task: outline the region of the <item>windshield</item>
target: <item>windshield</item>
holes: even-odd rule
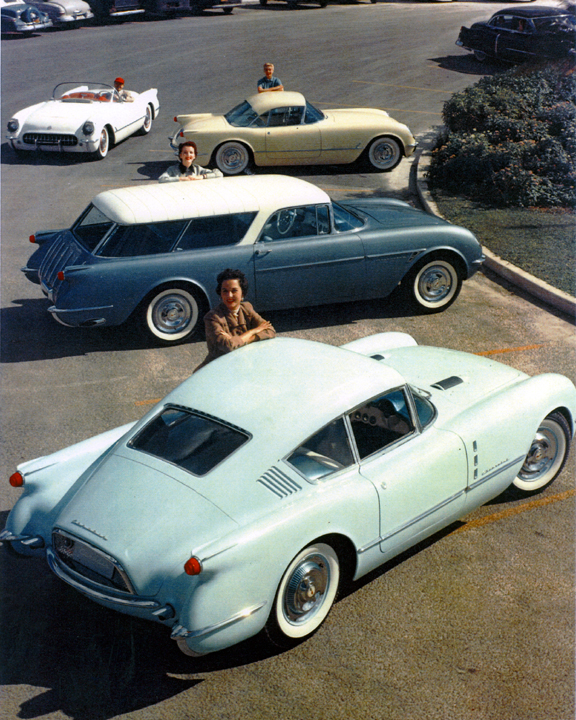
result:
[[[90,205],[72,228],[72,232],[77,241],[85,248],[92,253],[115,223],[94,206]]]
[[[175,465],[197,476],[204,476],[251,438],[248,433],[208,415],[176,406],[167,408],[150,422],[128,445],[132,448],[152,455]]]
[[[104,83],[86,82],[64,82],[56,86],[53,92],[53,99],[68,102],[82,102],[86,103],[95,102],[111,102],[115,99],[118,99],[118,95],[113,87]]]
[[[325,119],[324,113],[306,101],[306,105],[304,121],[305,124],[311,124],[319,121]]]
[[[248,102],[245,101],[234,108],[224,116],[227,122],[231,125],[237,127],[249,127],[254,120],[258,117],[256,112]]]
[[[345,232],[363,227],[364,221],[342,206],[334,202],[333,201],[334,224],[336,231],[341,232]]]

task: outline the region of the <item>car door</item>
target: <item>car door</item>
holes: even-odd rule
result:
[[[348,417],[360,462],[360,474],[374,483],[380,502],[380,548],[383,554],[392,556],[458,518],[463,513],[468,468],[465,448],[461,438],[452,432],[437,430],[431,423],[424,431],[420,431],[420,423],[415,421],[410,402],[410,391],[406,388],[398,388],[384,394],[353,410]]]
[[[132,102],[122,101],[115,90],[112,102],[102,103],[102,116],[104,122],[110,122],[114,129],[115,140],[119,141],[131,135],[141,127],[144,114],[144,107],[141,101],[136,97]]]
[[[303,119],[305,107],[301,106],[273,108],[267,115],[267,124],[265,132],[265,151],[267,159],[287,164],[297,164],[303,160],[308,161],[320,156],[321,150],[321,134],[317,124],[305,124]]]
[[[332,232],[329,205],[311,205],[280,210],[273,214],[266,223],[254,248],[255,293],[258,307],[267,309],[299,307],[336,302],[364,297],[364,248],[356,232]]]

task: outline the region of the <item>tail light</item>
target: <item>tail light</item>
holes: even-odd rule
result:
[[[24,479],[23,475],[19,472],[15,472],[10,476],[9,481],[10,485],[15,488],[24,486]]]
[[[178,122],[178,120],[176,116],[173,118],[174,122]]]
[[[193,576],[202,573],[202,565],[200,561],[197,557],[193,556],[185,563],[184,568],[186,574]]]
[[[34,244],[36,243],[36,239],[34,234],[29,236],[29,242]]]
[[[63,281],[65,280],[65,275],[63,271],[59,271],[57,274],[57,276],[58,280]]]

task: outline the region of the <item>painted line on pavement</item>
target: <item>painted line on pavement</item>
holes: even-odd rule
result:
[[[407,86],[387,83],[374,81],[356,80],[352,80],[352,82],[362,84],[367,84],[398,88],[405,89],[416,90],[425,92],[429,92],[440,93],[448,95],[453,95],[452,91],[418,87],[412,86]]]
[[[518,506],[506,509],[479,519],[470,521],[455,530],[451,534],[455,534],[487,525],[523,513],[523,512],[548,505],[574,497],[576,494],[576,489],[571,489],[558,494],[524,503]]]
[[[473,354],[480,356],[487,356],[491,355],[507,353],[512,352],[520,352],[528,350],[537,349],[545,347],[545,344],[533,344],[535,345],[530,345],[513,348],[507,348],[491,350],[478,352]]]

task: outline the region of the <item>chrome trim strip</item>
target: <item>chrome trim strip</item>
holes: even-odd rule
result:
[[[53,314],[57,313],[59,314],[74,313],[92,311],[107,309],[115,307],[112,305],[107,305],[103,306],[99,306],[82,308],[68,309],[59,309],[54,306],[48,307],[48,312]]]
[[[355,257],[339,258],[341,259],[332,258],[328,260],[298,264],[297,266],[299,269],[304,268],[319,267],[324,266],[337,265],[354,262],[364,261],[364,256],[353,256]],[[284,265],[267,268],[259,268],[259,273],[270,272],[274,272],[287,269],[292,269],[296,266],[292,265]],[[313,237],[324,237],[319,235]]]
[[[391,252],[369,254],[365,255],[367,260],[377,259],[391,257],[403,256],[404,255],[417,257],[428,250],[425,248],[416,248],[414,249],[408,249]]]
[[[468,486],[467,491],[470,491],[481,485],[486,482],[492,479],[503,472],[508,470],[515,465],[523,461],[525,457],[524,455],[517,458],[498,468],[484,477],[472,484]]]
[[[383,542],[387,540],[411,526],[417,523],[436,512],[438,510],[444,507],[465,494],[466,490],[463,489],[432,508],[422,513],[418,516],[391,532],[384,536],[381,536],[381,541]]]
[[[11,531],[4,529],[0,534],[0,543],[5,542],[20,542],[26,546],[33,547],[35,543],[42,543],[36,546],[39,548],[44,546],[44,540],[41,536],[25,535],[14,535]]]
[[[254,605],[243,610],[227,619],[206,627],[199,630],[193,631],[188,630],[181,625],[174,626],[171,635],[171,639],[188,638],[196,638],[214,631],[220,630],[238,621],[248,617],[258,611],[266,605],[268,601],[264,601],[259,604]]]
[[[124,607],[128,607],[136,609],[153,610],[161,607],[161,603],[157,601],[129,598],[120,598],[94,589],[86,586],[69,575],[67,570],[60,563],[56,555],[52,549],[48,547],[46,554],[49,567],[54,573],[59,578],[83,594],[98,602],[106,602],[118,605]]]

